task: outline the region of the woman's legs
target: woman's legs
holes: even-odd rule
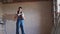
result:
[[[24,20],[21,20],[20,26],[22,34],[25,34],[23,24],[24,26]]]
[[[16,27],[16,34],[19,34],[19,20],[17,20]]]
[[[19,28],[21,28],[21,30],[22,34],[25,34],[23,26],[24,24],[24,20],[17,20],[16,27],[16,34],[19,34]]]

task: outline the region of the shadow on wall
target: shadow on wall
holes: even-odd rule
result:
[[[40,22],[41,26],[40,24],[41,28],[41,34],[51,34],[54,23],[55,22],[51,22],[53,21],[52,12],[51,14],[52,8],[52,3],[51,5],[49,4],[45,5],[44,4],[44,8],[41,8],[40,16],[41,20],[41,24]]]

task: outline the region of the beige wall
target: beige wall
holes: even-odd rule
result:
[[[52,23],[51,10],[51,2],[47,1],[41,1],[39,2],[26,2],[20,3],[8,4],[4,4],[2,8],[3,8],[3,15],[4,13],[11,14],[15,14],[17,10],[18,7],[21,6],[23,7],[23,11],[25,15],[26,19],[25,20],[24,26],[25,32],[27,34],[50,34]],[[15,26],[16,22],[11,20],[9,21],[7,21],[7,25],[5,26],[7,26],[7,30],[8,34],[15,34],[16,30],[15,32],[16,26],[15,28],[16,24]]]

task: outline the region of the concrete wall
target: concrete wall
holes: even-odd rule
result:
[[[38,2],[24,2],[11,4],[4,4],[2,8],[3,8],[3,15],[4,13],[11,14],[15,14],[17,10],[18,7],[21,6],[23,7],[23,11],[25,15],[26,20],[25,18],[24,29],[26,34],[50,34],[52,26],[52,22],[51,9],[51,2],[49,1],[40,1]],[[16,32],[15,28],[16,29],[15,25],[16,27],[16,21],[10,20],[9,20],[5,23],[8,23],[6,25],[7,33],[10,34],[15,34]],[[7,17],[8,17],[8,16],[7,15]]]
[[[57,28],[56,26],[55,34],[60,34],[60,16],[58,21],[59,21]],[[57,11],[60,15],[60,0],[57,0]],[[53,29],[53,31],[54,31],[54,30]]]

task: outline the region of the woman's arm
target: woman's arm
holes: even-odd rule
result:
[[[19,10],[18,10],[15,15],[14,18],[14,20],[16,20],[18,16],[19,12]]]
[[[23,18],[24,19],[25,19],[24,12],[22,16]]]

